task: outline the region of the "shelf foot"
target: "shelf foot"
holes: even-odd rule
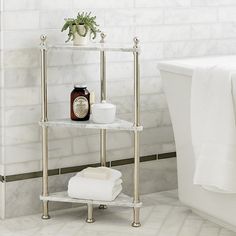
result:
[[[140,221],[139,217],[140,219],[140,208],[134,207],[133,210],[133,221],[132,226],[135,227],[140,227],[141,226]]]
[[[41,219],[46,220],[50,219],[51,217],[48,215],[43,215],[42,214]]]
[[[94,223],[95,221],[95,219],[93,218],[89,219],[88,217],[86,220],[86,223]]]
[[[87,204],[88,211],[87,215],[88,213],[86,221],[87,223],[91,223],[95,222],[94,218],[93,217],[93,205],[91,204]]]
[[[134,222],[131,224],[133,225],[131,226],[136,228],[141,226],[141,223],[139,222]]]
[[[101,204],[101,206],[100,204],[98,208],[103,210],[107,209],[107,205],[105,205]]]

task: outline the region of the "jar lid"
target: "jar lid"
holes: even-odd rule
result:
[[[111,109],[117,106],[113,105],[115,104],[107,103],[107,102],[103,100],[101,103],[97,103],[92,105],[94,107],[100,109]]]
[[[83,89],[87,88],[87,85],[85,84],[76,84],[75,83],[74,88],[79,88]]]

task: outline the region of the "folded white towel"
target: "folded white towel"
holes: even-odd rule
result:
[[[77,173],[77,176],[89,178],[99,179],[103,179],[102,178],[99,177],[101,176],[103,175],[99,173],[104,172],[109,173],[107,177],[109,177],[103,180],[108,180],[112,182],[113,182],[122,177],[122,173],[119,171],[111,168],[105,167],[96,167],[97,170],[93,172],[93,170],[87,170],[88,168],[83,170],[83,171]],[[100,175],[100,176],[97,178],[94,177],[97,175]]]
[[[195,164],[194,184],[202,185],[209,190],[232,193],[236,193],[236,133],[235,118],[234,103],[232,89],[231,72],[236,68],[229,68],[227,64],[225,67],[215,65],[215,67],[197,68],[194,73],[192,80],[191,101],[191,125],[192,141],[196,159]]]
[[[81,170],[81,175],[86,178],[103,179],[105,180],[110,178],[111,174],[112,174],[112,170],[110,168],[106,167],[89,167],[87,168],[82,171]]]
[[[121,187],[122,180],[120,179],[112,180],[114,181],[108,180],[99,180],[90,178],[86,178],[76,175],[69,180],[68,189],[68,196],[75,198],[98,200],[110,201],[114,200],[117,196],[122,190],[122,185]]]

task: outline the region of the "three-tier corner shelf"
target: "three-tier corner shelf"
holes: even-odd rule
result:
[[[139,134],[143,128],[140,123],[140,84],[139,59],[140,49],[138,45],[139,42],[137,38],[134,38],[134,42],[132,46],[122,45],[108,44],[104,42],[105,34],[102,33],[100,43],[92,43],[87,46],[57,45],[47,45],[45,35],[40,36],[41,42],[40,46],[41,54],[41,120],[39,123],[42,130],[42,159],[43,167],[42,190],[42,194],[40,197],[43,203],[43,212],[42,219],[50,219],[48,205],[50,201],[60,202],[81,203],[87,204],[88,209],[88,213],[86,221],[90,223],[94,222],[93,215],[93,205],[98,205],[102,208],[106,208],[106,206],[116,206],[133,208],[133,227],[139,227],[140,225],[139,215],[142,204],[139,197],[139,172],[140,162],[139,139]],[[114,123],[110,124],[96,124],[91,121],[73,121],[69,119],[67,120],[48,120],[47,113],[47,62],[47,50],[57,49],[61,50],[96,51],[100,52],[100,71],[101,93],[101,101],[106,99],[106,53],[111,51],[116,52],[120,52],[133,53],[134,59],[134,119],[133,123],[124,120],[116,119]],[[64,192],[49,193],[48,188],[48,128],[53,126],[54,127],[67,127],[91,129],[100,129],[100,158],[101,166],[106,166],[106,130],[126,130],[133,131],[134,135],[134,185],[133,198],[130,197],[122,193],[113,201],[98,201],[92,200],[71,198],[68,196],[66,191]]]

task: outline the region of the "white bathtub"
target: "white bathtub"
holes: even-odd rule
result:
[[[236,56],[224,56],[222,57],[215,57],[166,61],[159,63],[159,67],[161,74],[169,108],[173,126],[176,145],[177,155],[178,183],[179,199],[185,204],[204,217],[224,226],[236,231],[236,194],[224,194],[211,192],[193,184],[194,162],[193,152],[191,142],[190,119],[190,103],[191,81],[194,68],[202,63],[210,65],[216,62],[227,61],[236,65]],[[236,75],[233,75],[233,84],[235,93],[236,95]]]

